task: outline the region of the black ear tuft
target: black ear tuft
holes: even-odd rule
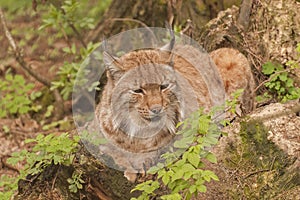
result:
[[[113,63],[118,61],[119,60],[118,58],[111,55],[106,51],[103,51],[103,61],[106,66],[107,67],[108,67],[113,64]]]
[[[170,52],[169,64],[172,68],[174,64],[173,60],[174,54],[173,55],[173,50],[175,43],[175,35],[173,30],[171,26],[167,21],[166,23],[166,27],[169,31],[171,38],[170,42],[159,49],[162,51],[166,51]]]
[[[175,35],[173,30],[171,26],[171,25],[166,22],[166,27],[169,31],[171,38],[170,42],[159,49],[162,51],[167,51],[172,52],[173,48],[174,48],[175,40]]]
[[[117,80],[121,78],[124,72],[122,68],[120,67],[122,66],[121,62],[119,58],[115,57],[108,53],[107,48],[106,40],[104,40],[102,44],[103,48],[103,61],[106,67],[107,71],[108,72],[110,77],[114,79],[112,80]]]
[[[103,61],[106,66],[107,71],[109,74],[109,76],[115,80],[115,81],[120,79],[124,73],[124,70],[120,67],[122,66],[119,58],[113,56],[108,53],[109,52],[104,51],[103,54]]]

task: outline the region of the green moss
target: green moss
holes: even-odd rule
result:
[[[232,144],[228,149],[229,155],[225,165],[229,167],[234,173],[231,179],[232,183],[232,187],[227,189],[232,199],[239,199],[243,198],[248,199],[270,199],[277,198],[284,193],[286,198],[289,194],[289,190],[295,190],[295,188],[300,186],[300,182],[299,169],[291,167],[295,160],[287,155],[272,142],[267,139],[268,134],[268,130],[260,121],[249,121],[241,123],[240,138],[241,136],[241,144]],[[292,198],[294,196],[290,194]]]

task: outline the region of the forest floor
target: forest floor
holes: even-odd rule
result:
[[[7,16],[7,24],[17,44],[22,50],[25,62],[32,67],[33,70],[49,80],[53,80],[59,67],[66,61],[69,61],[73,58],[62,51],[62,47],[67,47],[68,43],[62,38],[55,36],[57,32],[50,29],[39,31],[38,29],[42,23],[40,14],[31,9],[27,9],[16,13],[9,13]],[[25,149],[29,150],[33,145],[23,143],[25,139],[34,138],[40,133],[45,134],[50,133],[59,133],[65,131],[55,127],[50,130],[43,130],[43,125],[50,123],[51,119],[42,120],[40,116],[26,114],[16,118],[0,118],[0,176],[4,174],[11,176],[16,176],[23,165],[13,166],[9,165],[6,161],[11,155],[13,152],[17,152]],[[0,74],[1,78],[4,78],[5,74],[9,72],[13,74],[22,74],[25,78],[26,82],[34,83],[33,91],[45,90],[44,85],[39,82],[22,69],[14,56],[8,41],[5,36],[4,31],[1,26],[0,33],[0,42],[1,46],[0,51]],[[71,106],[70,102],[66,102],[66,107],[63,119],[68,120],[72,125]],[[71,36],[68,41],[77,43]],[[45,101],[47,105],[47,98],[42,103]]]

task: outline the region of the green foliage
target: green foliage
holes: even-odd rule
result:
[[[87,59],[89,54],[99,46],[99,44],[90,43],[81,48],[72,40],[75,35],[79,41],[83,30],[89,30],[94,28],[94,19],[100,19],[102,14],[109,4],[111,0],[105,0],[98,2],[92,2],[87,0],[43,1],[37,0],[38,10],[42,12],[43,22],[38,30],[43,30],[47,28],[51,28],[52,37],[48,37],[48,44],[53,45],[57,38],[64,38],[70,46],[63,49],[67,56],[73,58],[73,62],[66,62],[59,68],[56,80],[52,82],[51,90],[59,89],[64,99],[68,99],[73,89],[73,85],[80,66],[84,65],[88,62],[83,60]],[[40,135],[35,139],[25,141],[37,143],[31,151],[24,150],[17,153],[13,153],[12,157],[8,159],[7,163],[14,164],[21,162],[26,164],[23,170],[20,171],[20,175],[16,178],[11,178],[7,176],[1,176],[0,187],[4,187],[4,191],[0,193],[0,199],[9,199],[17,189],[18,180],[25,178],[28,174],[37,175],[43,171],[48,165],[70,165],[74,157],[74,153],[77,149],[78,137],[70,139],[68,134],[63,134],[58,136],[51,134],[46,136]],[[4,78],[0,80],[0,117],[13,117],[33,111],[40,111],[42,106],[34,104],[35,99],[41,96],[41,92],[32,92],[34,84],[27,84],[21,75],[14,76],[7,74]],[[17,9],[19,14],[21,10],[23,15],[26,11],[26,15],[37,15],[32,9],[32,0],[26,0],[18,2],[0,0],[8,14],[8,19],[15,19]],[[18,38],[22,38],[18,45],[19,47],[26,46],[29,40],[31,42],[35,32],[31,30],[17,28],[12,30],[12,34]],[[68,181],[70,185],[70,191],[75,192],[82,187],[83,181],[80,173],[74,173]],[[57,126],[66,127],[70,125],[70,121],[60,120],[43,126],[43,129],[48,130]],[[47,108],[42,116],[49,119],[53,114],[54,106],[47,103]],[[56,50],[51,52],[50,57],[56,59],[60,51]],[[6,134],[10,131],[10,127],[5,126],[1,127]],[[90,90],[94,89],[99,82],[91,83]],[[33,44],[32,49],[38,48],[38,44]],[[89,80],[81,79],[83,85]],[[43,55],[40,59],[45,60],[46,56]],[[44,30],[40,35],[47,34]],[[59,31],[53,34],[53,29]],[[44,125],[44,121],[41,121],[40,125]],[[97,142],[103,143],[103,140]],[[85,73],[82,73],[84,78]]]
[[[43,125],[42,129],[45,130],[50,130],[56,127],[59,127],[59,130],[68,130],[72,128],[72,125],[70,121],[71,120],[63,119],[62,120],[54,121],[49,124]]]
[[[228,111],[231,113],[236,113],[237,110],[236,109],[237,105],[240,103],[239,100],[240,96],[243,94],[244,90],[245,89],[239,89],[237,90],[231,94],[231,96],[230,100],[226,100],[226,108],[228,108]]]
[[[149,169],[148,173],[153,174],[157,174],[157,180],[153,181],[148,181],[137,185],[132,191],[138,190],[143,192],[136,200],[149,199],[159,196],[158,189],[167,187],[171,193],[160,196],[161,199],[191,199],[192,196],[206,191],[205,183],[214,180],[218,181],[218,178],[212,171],[203,169],[205,167],[203,159],[213,163],[217,162],[216,156],[207,150],[217,143],[221,133],[216,123],[212,122],[212,113],[206,115],[201,109],[183,122],[177,126],[181,126],[181,130],[176,134],[181,138],[174,143],[175,149],[170,153],[166,153],[161,156],[165,159],[165,163],[159,163],[155,166]]]
[[[24,150],[12,153],[12,157],[7,159],[7,163],[14,165],[20,162],[24,162],[26,163],[23,170],[20,171],[20,175],[16,178],[9,178],[6,176],[2,176],[1,179],[2,186],[6,187],[5,188],[6,192],[0,193],[0,200],[2,197],[11,196],[17,188],[17,184],[20,179],[24,179],[28,174],[35,175],[40,173],[48,166],[53,165],[63,165],[68,166],[72,164],[75,155],[74,154],[77,150],[79,139],[78,135],[72,139],[71,139],[68,133],[64,133],[58,136],[54,134],[50,134],[46,136],[40,134],[34,139],[29,139],[25,140],[25,143],[36,143],[31,152]],[[80,187],[78,183],[83,183],[79,176],[74,175],[74,184]]]
[[[131,200],[149,200],[151,195],[154,195],[154,191],[160,187],[160,185],[158,181],[149,180],[149,181],[144,182],[137,185],[132,191],[132,192],[135,191],[139,190],[144,192],[137,198],[131,198]]]
[[[42,30],[48,27],[51,27],[61,31],[62,34],[67,33],[71,34],[73,30],[70,26],[70,25],[74,25],[76,29],[93,29],[94,27],[94,19],[89,17],[78,15],[81,5],[79,1],[73,0],[64,0],[61,6],[56,6],[52,4],[49,7],[49,14],[44,17],[42,26],[40,26],[39,30]]]
[[[12,178],[7,175],[3,175],[1,176],[0,177],[0,187],[4,187],[4,191],[2,193],[0,190],[0,199],[6,200],[11,199],[11,198],[13,194],[17,189],[18,188],[18,184],[17,184],[19,179],[18,178],[16,179]]]
[[[274,95],[276,99],[282,102],[286,102],[286,101],[300,98],[300,88],[295,86],[295,82],[290,72],[296,68],[299,68],[299,62],[291,60],[286,63],[286,67],[285,69],[283,65],[276,63],[268,62],[263,65],[262,68],[262,73],[267,76],[269,77],[269,79],[264,85],[269,89],[269,93],[267,93],[262,96],[260,96],[258,100],[260,99],[264,99],[270,97],[270,94]],[[296,50],[300,56],[300,44],[298,44]]]
[[[24,8],[31,8],[32,4],[32,0],[13,1],[1,0],[0,1],[0,3],[1,7],[9,12],[14,14],[15,16],[15,12],[20,12],[24,11]]]
[[[81,178],[82,174],[83,173],[79,173],[76,171],[74,171],[72,175],[72,178],[68,178],[67,181],[70,184],[69,187],[70,192],[75,193],[79,192],[78,191],[78,189],[82,189],[83,187],[84,180]]]
[[[55,81],[54,81],[51,83],[52,85],[50,89],[52,90],[56,89],[60,89],[60,93],[61,93],[64,100],[67,100],[72,92],[77,73],[80,67],[80,64],[76,63],[71,63],[65,62],[63,66],[60,67],[58,72],[59,80]]]
[[[58,136],[54,134],[50,134],[46,136],[40,134],[34,139],[29,139],[25,140],[25,143],[32,143],[32,142],[36,143],[31,152],[24,150],[20,152],[16,152],[12,154],[12,157],[8,159],[8,163],[14,165],[21,161],[25,160],[27,164],[25,166],[27,173],[32,175],[40,173],[45,167],[51,165],[52,163],[56,165],[64,165],[69,166],[72,162],[74,157],[73,153],[76,152],[79,139],[78,137],[74,137],[74,139],[70,139],[68,133],[64,133]]]
[[[74,84],[80,68],[85,68],[87,63],[88,55],[96,49],[100,44],[101,43],[89,43],[86,48],[81,48],[79,52],[80,54],[80,59],[86,61],[78,62],[73,62],[71,63],[65,62],[63,66],[61,66],[58,72],[59,79],[55,81],[52,82],[51,90],[58,89],[60,89],[60,91],[63,97],[63,99],[67,100],[70,96],[71,92],[72,94]],[[80,78],[80,84],[82,85],[86,84],[89,80],[87,78],[87,74],[90,72],[86,70],[82,70],[81,73],[82,78]],[[71,54],[76,54],[77,51],[75,45],[71,45],[73,46],[70,48],[68,47],[64,48],[64,52]],[[99,83],[97,80],[96,82],[92,83],[90,87],[89,91],[95,88]]]
[[[35,92],[31,90],[34,88],[34,84],[30,83],[26,83],[24,77],[20,75],[16,75],[14,76],[8,73],[7,75],[6,73],[4,80],[1,80],[0,85],[0,93],[1,97],[0,106],[0,118],[2,117],[6,117],[9,115],[18,115],[25,114],[31,111],[37,111],[41,109],[41,106],[34,106],[33,101],[37,98],[41,96],[41,92]]]
[[[68,35],[75,33],[79,40],[83,40],[80,35],[80,30],[93,29],[94,27],[94,19],[88,16],[88,13],[84,12],[81,12],[81,7],[88,7],[88,1],[66,0],[59,4],[51,4],[50,9],[48,14],[44,16],[43,23],[38,30],[42,30],[48,27],[58,30],[58,37],[62,36],[68,41]],[[85,64],[83,60],[87,59],[88,55],[98,47],[100,43],[89,43],[86,47],[78,48],[74,42],[73,44],[68,47],[64,47],[63,51],[67,54],[74,57],[74,62],[65,62],[59,69],[58,74],[58,79],[52,82],[51,90],[58,89],[62,95],[64,100],[68,99],[72,93],[78,70]],[[100,9],[107,8],[109,1],[106,0],[101,3]],[[83,85],[89,81],[86,79],[81,79]],[[95,88],[95,86],[99,84],[93,82],[91,87]]]
[[[81,142],[82,141],[87,141],[92,144],[96,146],[102,145],[107,143],[107,139],[103,137],[99,137],[99,135],[98,134],[94,132],[90,132],[86,130],[82,130],[80,133]]]

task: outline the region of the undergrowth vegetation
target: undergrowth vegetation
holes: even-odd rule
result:
[[[147,181],[136,186],[132,191],[138,190],[142,191],[142,195],[137,198],[132,198],[132,200],[143,200],[152,199],[158,196],[162,199],[191,199],[192,196],[202,192],[206,192],[207,189],[205,183],[213,180],[217,181],[219,180],[213,171],[205,169],[204,159],[212,163],[216,163],[217,161],[216,157],[208,150],[217,143],[221,133],[216,123],[212,122],[212,114],[205,114],[201,109],[183,122],[177,125],[183,128],[176,134],[181,138],[175,142],[173,151],[163,154],[162,157],[165,161],[164,163],[160,163],[150,169],[148,173],[153,174],[157,174],[157,179]],[[164,187],[167,187],[169,192],[161,192]]]
[[[300,91],[299,82],[298,85],[295,81],[294,71],[300,68],[299,61],[295,60],[291,60],[286,63],[286,66],[275,62],[266,62],[262,67],[262,73],[269,78],[263,82],[268,91],[258,97],[257,100],[260,101],[273,98],[277,101],[285,102],[289,100],[294,100],[300,98]],[[300,44],[298,44],[296,50],[298,55],[297,59],[300,60]]]
[[[31,151],[23,150],[20,152],[16,152],[12,154],[12,157],[7,160],[8,163],[14,166],[22,162],[24,165],[23,169],[20,172],[19,176],[12,178],[4,175],[0,178],[1,182],[0,187],[5,187],[5,192],[0,192],[0,199],[10,199],[18,187],[18,181],[22,179],[26,180],[28,175],[32,176],[38,176],[44,170],[48,167],[52,165],[62,165],[67,166],[71,165],[74,159],[75,153],[78,147],[79,138],[78,136],[71,138],[68,133],[64,133],[60,135],[50,134],[46,136],[40,134],[34,139],[29,139],[25,140],[25,143],[35,143],[35,145]],[[80,185],[76,182],[80,181],[82,183],[78,176],[72,176],[70,183],[70,190],[73,192],[77,192],[76,188],[74,188],[74,184],[80,188]]]

